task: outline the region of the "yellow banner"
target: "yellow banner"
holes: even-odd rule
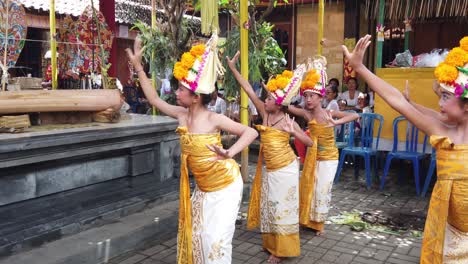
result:
[[[416,103],[433,109],[439,111],[438,101],[439,99],[432,88],[435,78],[433,73],[435,68],[380,68],[376,70],[377,77],[378,76],[396,88],[403,92],[408,79],[410,99]],[[401,115],[392,108],[379,96],[375,94],[375,101],[374,112],[383,115],[384,119],[384,122],[381,134],[381,138],[393,140],[393,120]],[[406,126],[402,126],[399,131],[400,136],[404,132]],[[420,136],[420,144],[424,138]]]

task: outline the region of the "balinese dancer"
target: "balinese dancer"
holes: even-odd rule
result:
[[[441,119],[433,115],[424,114],[407,101],[397,89],[376,76],[365,67],[362,62],[366,50],[369,45],[371,36],[367,35],[359,40],[351,54],[344,46],[343,50],[351,65],[378,95],[382,97],[387,103],[422,131],[430,136],[430,141],[437,152],[437,180],[433,190],[424,231],[420,263],[468,263],[468,35],[460,41],[460,46],[453,49],[449,52],[444,61],[435,68],[435,75],[440,85],[441,97],[439,101],[440,111],[446,118]]]
[[[176,94],[178,106],[171,105],[160,99],[143,70],[141,63],[141,41],[137,39],[133,52],[127,48],[127,53],[138,74],[144,92],[150,103],[168,116],[175,118],[180,122],[177,131],[180,135],[181,153],[180,207],[179,212],[178,248],[177,260],[178,264],[197,263],[231,263],[232,249],[232,240],[235,229],[235,223],[240,205],[243,188],[243,184],[238,164],[231,158],[246,147],[257,137],[258,133],[253,129],[233,121],[225,116],[209,111],[206,106],[211,98],[210,94],[215,91],[215,83],[218,74],[224,70],[218,60],[216,46],[218,36],[214,35],[205,45],[201,44],[192,47],[190,51],[183,54],[180,62],[175,63],[173,74],[180,81]],[[238,140],[230,149],[223,149],[221,144],[220,135],[221,130],[240,136]],[[196,181],[195,190],[190,201],[190,190],[188,174],[189,167]]]
[[[308,148],[300,181],[300,224],[305,227],[315,230],[317,235],[321,235],[324,230],[324,224],[329,210],[331,198],[331,191],[338,163],[338,151],[335,145],[334,126],[346,123],[355,120],[359,117],[358,114],[336,111],[327,111],[321,107],[321,103],[326,93],[326,62],[325,58],[320,56],[319,59],[315,59],[312,63],[308,63],[310,69],[301,85],[301,92],[305,102],[304,109],[290,106],[289,111],[295,115],[303,117],[308,123],[308,128],[312,141],[314,142],[313,147]]]
[[[297,123],[289,118],[285,111],[291,100],[298,92],[305,69],[304,65],[299,66],[294,72],[285,71],[269,81],[267,87],[269,92],[265,102],[258,98],[248,81],[244,79],[236,69],[236,64],[240,53],[238,52],[232,59],[227,58],[228,64],[236,79],[246,92],[263,120],[263,124],[256,126],[261,135],[261,143],[256,174],[252,187],[248,216],[247,227],[251,229],[259,227],[262,235],[264,249],[271,253],[268,262],[273,263],[279,263],[282,257],[292,257],[300,255],[299,223],[299,167],[296,155],[290,145],[290,135],[294,136],[308,146],[312,144],[311,139],[302,131]],[[265,159],[266,173],[262,176],[262,159]]]

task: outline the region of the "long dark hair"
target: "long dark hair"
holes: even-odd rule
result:
[[[199,95],[201,99],[202,105],[206,106],[211,102],[212,94],[214,93],[209,93],[211,94],[197,94]],[[190,93],[193,95],[197,95],[194,91],[190,90]],[[214,92],[216,92],[215,90]]]

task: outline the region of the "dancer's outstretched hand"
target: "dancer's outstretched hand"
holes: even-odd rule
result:
[[[370,40],[371,36],[369,35],[365,35],[367,36],[362,37],[357,43],[352,53],[349,52],[346,46],[342,45],[342,49],[345,56],[349,62],[350,66],[354,69],[357,70],[364,66],[362,61],[366,50],[368,46],[369,46],[371,42]]]
[[[236,64],[238,61],[238,59],[240,55],[240,51],[237,51],[233,58],[232,59],[227,56],[226,57],[227,62],[228,66],[232,69],[232,68],[236,68]]]
[[[326,127],[333,127],[339,124],[333,119],[332,112],[334,110],[326,110],[324,115],[323,117],[324,119],[327,123]]]
[[[212,145],[206,145],[207,148],[211,151],[217,154],[217,156],[209,159],[211,161],[221,160],[228,159],[232,158],[229,153],[229,150],[227,150],[215,144],[210,144]]]
[[[282,129],[286,132],[290,134],[294,134],[295,130],[294,125],[294,121],[295,117],[294,117],[291,119],[289,115],[290,114],[285,114],[285,121],[282,125]]]
[[[133,65],[134,67],[139,66],[142,64],[141,61],[143,50],[142,46],[142,42],[140,38],[138,36],[135,40],[134,45],[134,51],[132,52],[133,51],[129,48],[125,49],[125,50],[130,61]]]

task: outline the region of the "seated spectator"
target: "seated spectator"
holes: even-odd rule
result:
[[[336,87],[338,91],[339,89],[339,80],[336,78],[331,78],[329,81],[328,85],[331,85]]]
[[[207,107],[209,111],[215,112],[219,114],[223,114],[223,116],[226,112],[226,104],[225,100],[220,97],[218,93],[218,90],[216,90],[212,93],[211,97],[211,101],[208,103]]]
[[[347,81],[347,86],[348,90],[342,93],[339,97],[340,99],[344,99],[347,103],[346,110],[358,110],[359,108],[357,104],[357,99],[359,91],[357,90],[358,86],[358,82],[356,78],[352,77]]]
[[[340,111],[345,111],[347,106],[347,101],[344,99],[338,99],[337,101],[339,108]]]
[[[237,122],[240,122],[240,111],[239,113],[240,105],[240,95],[239,95],[237,96],[236,97],[236,101],[232,102],[228,110],[228,116],[232,119]],[[249,99],[248,105],[249,117],[250,121],[253,122],[258,118],[258,114],[256,108],[253,104],[251,100]]]
[[[363,113],[371,113],[373,112],[371,107],[369,106],[370,96],[366,93],[364,93],[360,92],[358,96],[358,105],[362,112]]]
[[[128,104],[130,107],[132,113],[137,113],[137,110],[140,105],[139,96],[140,98],[138,91],[133,82],[131,79],[128,79],[126,84],[123,88],[123,93],[125,100]]]
[[[326,95],[325,97],[328,102],[327,106],[325,108],[328,110],[337,111],[339,110],[339,106],[336,99],[338,95],[338,91],[337,87],[333,85],[330,85],[326,87]]]

